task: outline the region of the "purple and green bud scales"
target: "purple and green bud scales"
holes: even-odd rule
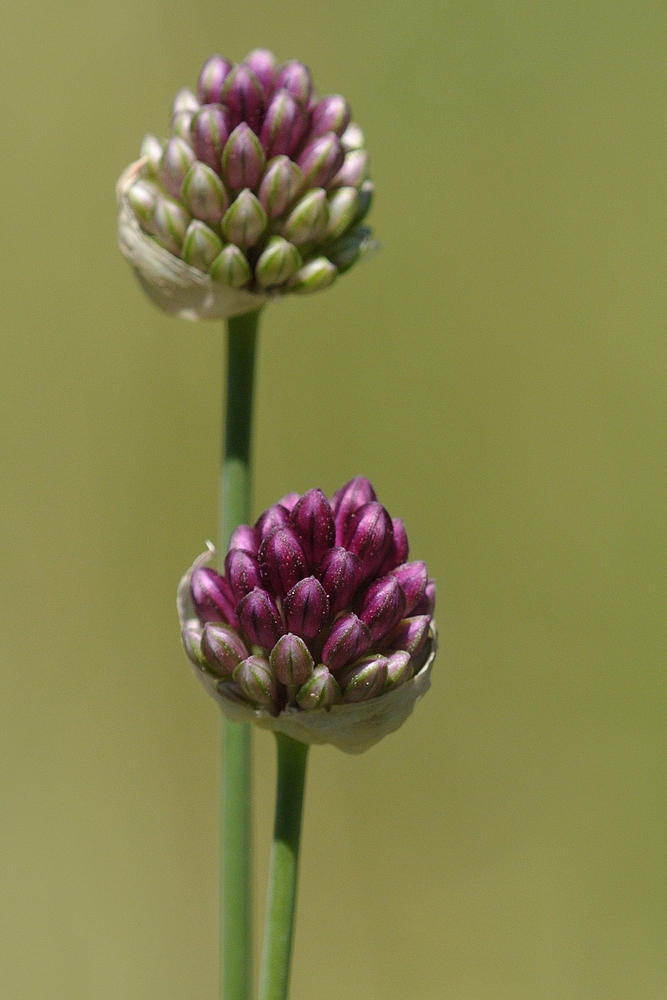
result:
[[[210,56],[200,73],[196,94],[183,87],[172,105],[171,134],[164,142],[148,134],[141,145],[140,158],[119,180],[119,244],[150,296],[166,310],[186,318],[227,317],[256,309],[274,296],[322,290],[376,247],[368,229],[360,224],[370,207],[374,187],[368,179],[368,158],[361,129],[351,119],[349,104],[340,94],[316,98],[309,69],[296,59],[281,65],[270,51],[256,48],[237,65],[218,55]],[[220,246],[197,226],[185,237],[192,218],[204,223],[220,242]]]

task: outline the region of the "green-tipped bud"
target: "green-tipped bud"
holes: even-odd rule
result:
[[[365,143],[365,139],[364,134],[359,125],[351,121],[341,136],[341,143],[347,152],[357,149],[361,149]]]
[[[182,258],[188,264],[202,271],[207,272],[222,250],[222,242],[215,232],[203,222],[194,218],[190,223],[185,235],[182,252]]]
[[[277,687],[275,678],[267,660],[259,656],[250,656],[237,665],[233,672],[233,679],[247,698],[259,705],[273,708],[277,699]]]
[[[385,690],[392,690],[405,682],[411,678],[413,674],[413,669],[409,652],[402,650],[393,653],[388,657],[387,666],[387,675],[385,683]]]
[[[281,637],[273,648],[270,655],[270,665],[277,679],[283,684],[291,688],[300,686],[306,682],[313,672],[314,662],[304,640],[290,632]]]
[[[355,187],[344,187],[337,190],[329,199],[329,223],[325,234],[327,239],[336,239],[342,236],[354,222],[358,214],[359,208],[359,193]]]
[[[264,209],[258,199],[247,187],[239,195],[236,200],[227,211],[222,221],[222,230],[225,237],[232,243],[244,250],[256,245],[265,233],[268,224],[268,220]]]
[[[379,695],[385,687],[387,676],[388,661],[386,657],[380,656],[366,657],[356,663],[345,675],[343,682],[343,701],[347,703],[365,701]]]
[[[235,192],[246,188],[253,189],[258,185],[264,169],[266,160],[264,150],[258,138],[246,122],[241,122],[232,132],[225,145],[221,160],[221,174],[228,187]]]
[[[355,220],[358,225],[367,215],[371,207],[375,189],[375,186],[372,181],[367,180],[362,183],[358,193],[359,195],[358,210],[357,215]]]
[[[151,228],[151,234],[162,247],[176,256],[180,256],[185,236],[190,220],[190,216],[179,203],[164,197],[157,197]]]
[[[218,175],[206,164],[196,161],[189,170],[182,185],[181,200],[194,217],[210,225],[220,223],[229,205],[228,195]]]
[[[262,179],[258,192],[258,196],[270,219],[274,219],[282,215],[292,204],[302,187],[303,183],[303,175],[297,164],[284,155],[280,155],[270,161]]]
[[[200,106],[200,102],[192,91],[184,87],[176,95],[172,107],[172,118],[184,111],[196,112]]]
[[[179,198],[183,181],[195,159],[195,154],[188,144],[182,139],[178,137],[171,137],[167,143],[164,150],[160,166],[160,178],[167,191],[175,198]]]
[[[281,285],[289,279],[298,270],[302,263],[301,255],[296,247],[280,236],[276,236],[271,238],[267,246],[260,256],[255,267],[255,274],[257,282],[264,288]]]
[[[289,289],[295,293],[304,294],[321,290],[326,288],[334,282],[338,272],[336,267],[325,257],[318,257],[305,265],[295,274],[289,283]]]
[[[184,110],[175,115],[172,121],[172,134],[182,139],[192,148],[193,144],[191,129],[191,125],[195,112],[191,110]]]
[[[147,134],[143,140],[140,149],[140,158],[146,158],[145,170],[147,175],[154,178],[158,176],[161,161],[163,153],[163,145],[153,134]]]
[[[347,233],[333,245],[327,248],[328,257],[336,266],[340,273],[344,273],[359,260],[373,252],[377,246],[376,242],[372,239],[370,228],[363,226],[359,226]]]
[[[213,262],[209,270],[211,277],[217,282],[230,288],[240,288],[248,284],[252,277],[252,272],[249,264],[243,252],[233,244],[227,245]]]
[[[316,188],[311,190],[300,199],[288,217],[282,228],[282,235],[292,243],[297,246],[316,240],[322,236],[326,230],[329,220],[329,208],[325,191],[321,188]]]
[[[321,665],[315,668],[312,675],[299,690],[296,696],[296,701],[303,710],[310,710],[327,707],[340,701],[340,689],[335,679],[326,666]]]
[[[160,195],[160,189],[149,180],[139,180],[129,189],[128,199],[135,215],[145,231],[150,232],[150,228],[153,218],[157,200]]]

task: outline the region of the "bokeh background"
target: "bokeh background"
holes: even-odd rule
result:
[[[239,59],[256,44],[310,63],[320,93],[344,92],[365,132],[378,194],[371,220],[383,251],[323,294],[270,307],[263,320],[257,391],[255,512],[290,490],[320,485],[329,493],[357,472],[369,475],[392,514],[407,520],[414,558],[425,558],[438,582],[441,647],[431,692],[401,731],[358,759],[324,747],[311,753],[292,1000],[663,1000],[667,999],[666,534],[667,9],[663,3],[414,0],[410,5],[363,0],[268,2],[9,0],[4,9],[2,51],[2,330],[0,371],[2,684],[0,702],[0,995],[7,1000],[214,1000],[216,987],[218,721],[215,707],[192,680],[179,644],[173,600],[177,579],[214,531],[223,360],[221,326],[171,320],[149,304],[115,246],[114,183],[148,131],[165,134],[172,96],[215,50]],[[255,741],[257,930],[262,927],[275,769],[273,738],[260,732]]]

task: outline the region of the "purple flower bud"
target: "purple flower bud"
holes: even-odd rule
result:
[[[191,124],[191,131],[193,147],[199,160],[204,162],[213,170],[219,173],[222,154],[230,133],[230,127],[226,110],[221,104],[212,103],[203,106],[193,117]]]
[[[258,656],[250,656],[238,664],[233,673],[233,679],[246,697],[257,704],[271,709],[275,708],[278,695],[276,680],[271,670],[269,663],[265,658]]]
[[[296,60],[292,60],[285,63],[280,69],[274,82],[275,91],[281,88],[286,89],[302,106],[306,107],[312,92],[312,80],[309,69],[302,63]]]
[[[410,614],[412,610],[424,595],[428,579],[426,563],[420,560],[408,563],[404,563],[391,571],[391,575],[397,580],[405,594],[406,602],[406,615]]]
[[[350,605],[356,591],[361,574],[361,563],[358,557],[342,547],[336,547],[328,550],[318,568],[318,576],[329,598],[330,614],[334,615]]]
[[[237,527],[232,533],[229,544],[229,550],[236,549],[241,549],[254,555],[257,555],[260,540],[259,535],[256,529],[248,525],[242,524]]]
[[[298,158],[297,162],[304,176],[304,187],[325,187],[340,170],[345,160],[345,155],[339,139],[332,131],[309,141]]]
[[[262,206],[254,194],[247,188],[241,192],[225,214],[222,221],[222,231],[225,237],[241,249],[246,250],[255,245],[263,236],[268,224],[267,216]]]
[[[376,494],[369,480],[361,475],[352,479],[337,491],[331,499],[331,505],[336,525],[336,545],[341,545],[350,517],[355,511],[366,503],[377,500]]]
[[[160,245],[175,256],[180,256],[187,229],[190,222],[190,216],[179,203],[168,198],[157,197],[153,217],[151,221],[151,233]]]
[[[385,690],[392,690],[408,680],[412,677],[413,670],[409,653],[402,651],[396,651],[388,658],[387,665],[387,675],[385,685]]]
[[[266,49],[258,48],[253,50],[244,58],[243,62],[252,71],[259,81],[267,98],[272,93],[274,80],[278,69],[278,63],[276,58],[273,53]]]
[[[346,528],[343,543],[348,550],[359,556],[362,562],[363,577],[367,578],[376,573],[382,564],[391,546],[393,537],[393,528],[391,519],[383,506],[374,500],[359,508],[350,515]]]
[[[195,161],[184,179],[181,191],[181,200],[190,213],[196,218],[210,225],[217,225],[223,217],[229,205],[228,195],[217,173],[206,163]]]
[[[206,273],[213,262],[222,250],[222,243],[216,233],[200,220],[195,219],[190,222],[185,235],[181,256],[186,263]]]
[[[250,127],[246,122],[241,122],[230,135],[223,152],[221,162],[221,171],[223,179],[229,188],[236,191],[246,188],[252,189],[257,186],[264,170],[265,162],[265,155],[261,143]]]
[[[315,577],[311,576],[300,580],[291,589],[284,598],[283,607],[287,629],[305,639],[311,639],[315,638],[324,625],[329,614],[329,602],[328,597],[321,584]]]
[[[364,150],[353,150],[345,155],[337,173],[331,177],[328,186],[330,189],[347,186],[359,188],[367,178],[368,170],[368,153]]]
[[[312,113],[310,134],[312,138],[322,135],[328,132],[332,132],[339,136],[343,135],[350,121],[350,108],[345,98],[340,95],[330,95],[323,98],[315,107]]]
[[[404,650],[412,657],[417,655],[423,647],[428,636],[431,619],[430,615],[418,615],[402,619],[396,626],[384,639],[382,645],[387,648],[397,650]]]
[[[278,156],[270,162],[265,172],[259,187],[258,196],[268,215],[272,219],[279,217],[291,206],[303,186],[303,176],[298,166],[286,156]]]
[[[327,551],[334,545],[335,537],[335,528],[333,516],[329,502],[321,489],[315,488],[308,491],[299,499],[291,513],[291,523],[299,538],[309,566],[314,569],[318,567]]]
[[[268,158],[283,154],[290,156],[296,149],[304,137],[306,129],[306,122],[301,107],[288,91],[283,89],[278,91],[273,97],[266,113],[260,134],[260,139]]]
[[[259,133],[266,104],[264,91],[260,82],[248,66],[239,63],[229,74],[226,78],[223,87],[221,101],[228,109],[231,128],[235,128],[240,122],[246,122],[254,132]]]
[[[307,573],[306,559],[298,537],[294,530],[286,524],[275,528],[270,534],[265,537],[260,546],[259,557],[262,574],[278,597],[283,598]]]
[[[221,677],[231,679],[234,670],[238,663],[248,657],[249,653],[241,638],[235,630],[223,625],[212,623],[207,623],[204,628],[201,646],[202,653],[208,666]]]
[[[280,505],[284,507],[287,511],[291,512],[296,504],[300,498],[300,494],[296,492],[291,492],[283,497],[279,502]]]
[[[191,595],[198,616],[202,623],[211,622],[225,622],[235,627],[238,623],[235,611],[235,601],[230,587],[227,581],[215,571],[208,567],[199,567],[193,573],[191,583]]]
[[[381,656],[367,658],[347,672],[341,683],[343,687],[343,702],[350,703],[365,701],[380,695],[383,691],[387,678],[388,659]]]
[[[340,238],[351,226],[355,222],[359,207],[359,192],[354,187],[344,187],[337,190],[329,199],[329,221],[325,235],[327,240]]]
[[[335,280],[338,274],[338,268],[323,255],[310,261],[298,270],[288,282],[287,287],[290,291],[299,294],[307,294],[322,290],[330,286]]]
[[[241,250],[233,244],[229,244],[222,251],[212,264],[208,272],[214,280],[227,287],[234,288],[240,288],[248,284],[253,276],[249,263]]]
[[[301,254],[295,246],[279,236],[274,236],[269,240],[268,244],[258,259],[255,266],[255,277],[258,284],[263,288],[274,288],[283,284],[298,270],[302,263]]]
[[[370,630],[373,640],[377,642],[389,633],[405,615],[406,602],[405,595],[398,581],[393,576],[387,576],[373,582],[361,599],[357,612],[359,618]]]
[[[254,644],[264,647],[268,650],[272,649],[284,631],[278,610],[274,601],[270,594],[264,589],[257,587],[244,597],[237,606],[238,623]]]
[[[436,585],[434,580],[429,579],[426,586],[424,595],[412,611],[412,615],[426,615],[431,616],[434,612],[436,597]]]
[[[305,711],[326,707],[341,701],[340,689],[334,677],[326,667],[322,665],[315,668],[312,675],[300,689],[296,696],[297,703]]]
[[[258,519],[255,526],[260,538],[260,542],[265,538],[277,527],[290,524],[289,510],[283,505],[282,501],[268,508]]]
[[[239,601],[247,594],[256,587],[262,586],[258,559],[254,555],[242,549],[230,549],[225,560],[225,576],[228,581],[235,599]]]
[[[172,137],[168,141],[163,153],[160,169],[160,177],[167,191],[176,199],[180,198],[181,188],[186,175],[195,159],[195,155],[190,147],[182,138]]]
[[[321,188],[316,188],[311,190],[300,199],[290,213],[282,228],[282,235],[293,244],[299,246],[316,240],[323,235],[326,230],[329,219],[329,209],[325,191]]]
[[[233,681],[221,680],[216,683],[216,690],[227,699],[247,708],[247,700],[238,686]]]
[[[400,518],[392,519],[394,534],[392,543],[388,550],[384,561],[379,570],[379,575],[384,575],[404,563],[407,559],[409,552],[408,541],[404,523]]]
[[[202,104],[220,104],[223,85],[232,68],[233,64],[216,53],[207,60],[200,74],[198,84],[198,91],[199,99]]]
[[[372,636],[367,626],[353,613],[349,613],[338,619],[334,624],[330,634],[323,648],[322,657],[323,662],[332,671],[338,671],[353,662],[366,652],[372,644]]]
[[[270,665],[277,679],[283,684],[289,687],[300,686],[311,676],[314,666],[314,661],[307,647],[301,638],[289,632],[280,638],[272,650],[270,656]]]
[[[176,95],[172,107],[172,119],[183,112],[195,112],[200,108],[200,103],[196,97],[189,88],[181,88]]]

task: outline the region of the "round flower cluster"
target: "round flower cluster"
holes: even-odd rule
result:
[[[226,556],[224,577],[198,560],[181,585],[190,592],[182,600],[192,611],[181,615],[184,646],[193,665],[213,682],[220,697],[270,713],[302,712],[377,699],[405,684],[423,668],[434,646],[433,615],[436,588],[423,561],[407,562],[408,542],[403,521],[390,518],[367,479],[358,476],[335,493],[330,502],[320,489],[311,489],[303,495],[290,494],[262,514],[254,527],[242,525],[233,533]]]
[[[150,135],[144,139],[138,164],[121,178],[119,194],[141,231],[166,251],[228,290],[244,290],[260,300],[290,292],[308,292],[327,287],[371,247],[370,231],[360,224],[370,207],[373,193],[362,130],[350,120],[350,107],[340,94],[316,98],[309,69],[296,59],[280,65],[271,51],[256,49],[237,65],[218,55],[211,56],[201,71],[196,95],[186,88],[179,92],[174,102],[170,137],[163,142]],[[136,266],[136,252],[121,231],[121,248]]]

